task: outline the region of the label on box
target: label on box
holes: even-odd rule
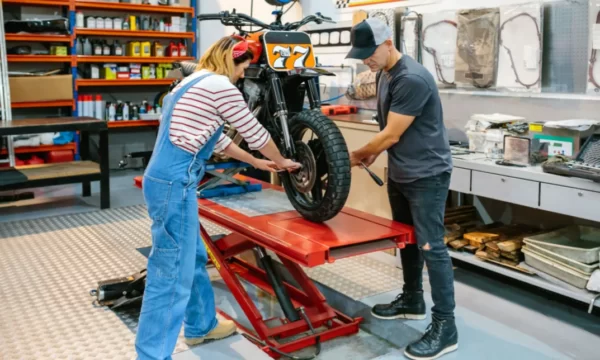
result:
[[[543,124],[538,124],[533,123],[529,124],[529,131],[534,132],[542,132],[543,130]]]

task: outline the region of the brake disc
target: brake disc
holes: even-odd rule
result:
[[[310,147],[306,144],[300,141],[295,143],[297,157],[296,161],[302,164],[302,168],[299,170],[290,174],[291,182],[294,188],[301,193],[309,193],[314,187],[317,177],[317,164],[313,153]]]

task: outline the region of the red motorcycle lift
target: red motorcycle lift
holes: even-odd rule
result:
[[[280,357],[272,348],[288,354],[316,344],[318,337],[321,342],[357,333],[362,318],[350,318],[332,308],[310,278],[301,267],[314,267],[345,258],[393,248],[402,248],[408,243],[414,243],[412,227],[348,208],[326,223],[318,224],[307,221],[294,211],[283,212],[269,215],[250,217],[206,199],[198,199],[199,215],[232,232],[214,242],[200,223],[200,229],[209,257],[252,325],[253,329],[240,329],[262,340],[263,344],[258,344],[271,357]],[[272,274],[235,257],[243,252],[256,248],[270,250],[278,256],[283,265],[299,286],[295,287],[285,282],[280,288],[271,285],[274,281],[281,283],[280,278],[273,278]],[[264,319],[237,276],[242,278],[270,294],[277,297],[286,315],[284,319]],[[312,335],[308,323],[293,310],[303,308],[313,328],[319,331]],[[283,190],[268,183],[261,183],[264,189]],[[135,177],[135,185],[141,188],[142,177]],[[281,325],[273,326],[274,320],[279,320]],[[266,268],[272,266],[267,262],[261,262]],[[243,180],[260,183],[240,176]],[[223,316],[232,318],[220,311]]]

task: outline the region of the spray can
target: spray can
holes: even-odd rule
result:
[[[104,119],[104,111],[105,107],[103,105],[102,96],[100,95],[96,95],[95,108],[95,117],[98,119]]]

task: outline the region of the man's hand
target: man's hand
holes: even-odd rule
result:
[[[377,159],[378,155],[371,155],[366,157],[362,157],[357,151],[355,151],[350,154],[350,157],[351,167],[357,166],[361,165],[361,161],[364,165],[368,167],[369,166]]]
[[[357,153],[358,152],[351,152],[350,155],[350,161],[351,167],[354,167],[360,165],[361,160],[362,160]]]

